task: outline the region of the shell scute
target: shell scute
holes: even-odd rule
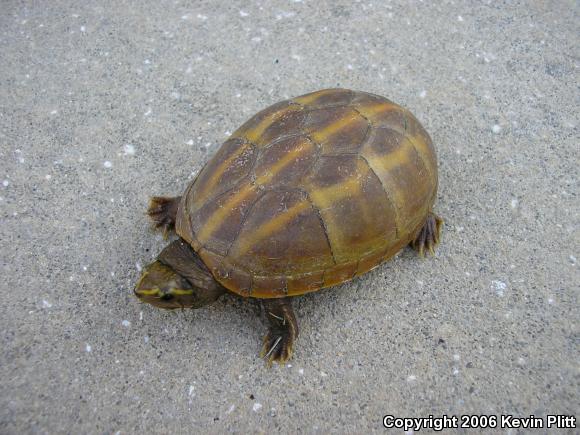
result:
[[[297,132],[302,132],[303,126],[309,115],[309,111],[300,109],[298,106],[291,105],[288,110],[282,112],[280,116],[273,119],[273,122],[265,128],[262,134],[258,137],[254,138],[257,145],[264,147],[284,137],[291,136]]]
[[[399,106],[387,100],[378,102],[373,100],[369,101],[365,100],[365,101],[353,104],[353,109],[357,111],[360,115],[370,122],[373,128],[379,128],[383,127],[388,128],[392,128],[397,131],[404,132],[406,123],[406,116],[403,109]]]
[[[313,204],[317,207],[324,222],[334,257],[338,264],[358,259],[360,252],[374,249],[396,235],[396,227],[389,217],[393,215],[392,207],[387,200],[380,182],[363,159],[352,155],[322,156],[312,176],[304,183]]]
[[[213,251],[223,256],[226,255],[231,245],[237,237],[246,215],[261,193],[257,186],[247,183],[228,191],[190,212],[190,219],[193,232],[201,245],[209,247]]]
[[[357,271],[358,264],[358,260],[357,260],[342,264],[339,264],[327,269],[324,274],[324,287],[328,287],[336,285],[352,279]]]
[[[320,144],[322,155],[352,153],[356,153],[360,147],[367,134],[369,126],[367,121],[355,110],[347,106],[343,106],[312,110],[304,125],[304,130],[314,142]]]
[[[373,252],[368,253],[362,256],[359,261],[357,267],[356,275],[359,275],[365,273],[370,270],[381,264],[386,253],[386,248],[384,249],[380,249]]]
[[[251,295],[254,279],[250,273],[242,269],[235,267],[229,267],[227,275],[223,280],[226,286],[231,289],[235,289],[236,293],[238,293],[247,296]]]
[[[202,204],[211,197],[218,196],[238,183],[249,175],[254,164],[257,154],[253,145],[239,138],[233,138],[227,140],[220,148],[217,152],[214,158],[209,161],[200,172],[193,187],[191,194],[196,198],[196,204]]]
[[[287,290],[288,294],[296,294],[305,293],[318,290],[324,286],[324,270],[317,270],[312,272],[299,274],[300,275],[289,275],[287,278]]]
[[[287,295],[286,280],[286,276],[279,276],[271,275],[261,276],[257,275],[253,277],[253,284],[250,292],[250,296],[260,298],[283,297]]]
[[[255,204],[245,222],[239,236],[229,251],[228,258],[246,269],[268,270],[273,275],[284,275],[301,272],[311,266],[317,269],[323,269],[334,264],[331,252],[326,239],[325,231],[316,212],[302,191],[267,191]]]
[[[361,154],[381,181],[383,188],[397,212],[398,229],[402,232],[406,232],[417,225],[416,219],[423,219],[422,213],[417,213],[417,208],[430,207],[429,199],[432,194],[433,186],[429,178],[429,174],[418,155],[413,143],[404,135],[389,129],[376,129],[372,137],[362,149]]]
[[[280,121],[286,124],[286,129],[291,128],[299,128],[300,124],[300,113],[297,120],[292,116],[294,112],[302,112],[302,107],[288,100],[277,103],[260,112],[253,117],[232,134],[232,138],[241,138],[249,142],[261,145],[269,143],[269,137],[282,129],[276,126]],[[269,134],[264,134],[269,131]]]
[[[274,189],[279,186],[292,186],[298,184],[301,179],[308,173],[316,160],[318,155],[318,151],[317,146],[307,137],[302,135],[300,136],[292,136],[279,140],[262,150],[254,168],[253,175],[255,183],[262,185],[268,185],[270,189]]]

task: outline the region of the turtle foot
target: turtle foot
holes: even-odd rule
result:
[[[282,365],[290,359],[293,353],[293,348],[294,340],[288,332],[284,330],[276,330],[272,327],[263,340],[263,345],[260,357],[265,360],[267,365],[271,366],[275,361]]]
[[[270,366],[275,362],[283,364],[290,359],[293,353],[293,346],[298,333],[297,323],[290,304],[291,303],[283,301],[290,298],[285,298],[276,302],[264,303],[267,318],[270,324],[269,330],[263,340],[263,346],[260,355],[265,360],[267,365]]]
[[[439,244],[442,228],[444,221],[439,217],[433,213],[430,213],[423,227],[420,231],[415,239],[410,243],[411,247],[417,251],[422,258],[427,250],[433,256],[435,247]]]
[[[147,213],[152,220],[155,228],[162,230],[165,238],[175,227],[175,222],[180,200],[180,197],[151,197]]]

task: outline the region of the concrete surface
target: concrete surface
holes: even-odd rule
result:
[[[580,7],[573,1],[498,2],[260,1],[85,2],[78,1],[3,1],[0,10],[0,149],[1,277],[0,433],[292,433],[381,433],[384,414],[411,417],[448,414],[579,414],[579,201],[578,60]],[[434,259],[420,260],[410,250],[359,280],[299,299],[294,307],[302,330],[294,357],[289,365],[268,370],[257,356],[265,327],[253,304],[229,295],[208,309],[172,313],[139,304],[131,293],[141,266],[150,261],[166,243],[150,231],[144,211],[150,194],[178,194],[225,138],[250,115],[276,101],[334,85],[385,95],[413,110],[431,134],[438,149],[441,178],[437,210],[446,220],[443,242]]]

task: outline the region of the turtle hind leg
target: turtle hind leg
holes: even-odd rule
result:
[[[271,366],[273,362],[284,363],[292,356],[294,343],[298,335],[298,329],[297,322],[292,307],[290,298],[285,298],[267,299],[263,300],[264,307],[266,316],[270,326],[268,332],[264,338],[263,343],[263,347],[260,356],[265,359],[268,366]]]
[[[147,213],[152,220],[155,228],[162,229],[165,237],[171,231],[175,228],[175,222],[180,200],[180,197],[162,197],[154,196],[156,197],[151,197]]]
[[[443,224],[443,220],[435,214],[430,212],[424,225],[417,235],[415,239],[410,243],[411,247],[417,251],[422,258],[427,250],[432,255],[434,255],[434,249],[438,244],[440,240],[441,231]]]

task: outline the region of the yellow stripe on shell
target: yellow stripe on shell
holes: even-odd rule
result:
[[[401,135],[405,136],[405,140],[409,146],[413,147],[423,162],[431,177],[437,173],[437,168],[433,164],[434,159],[430,156],[433,152],[430,148],[428,143],[424,141],[420,135],[411,135],[409,131],[405,131],[403,125],[401,128],[391,127]],[[388,102],[382,102],[380,103],[361,104],[355,106],[356,110],[363,116],[371,121],[375,121],[375,117],[389,111],[399,111],[405,115],[406,109],[399,106],[394,103]],[[391,160],[391,156],[395,153],[404,151],[402,146],[400,149],[395,151],[389,155],[389,168],[397,166],[396,162]],[[399,158],[395,155],[395,159]],[[408,118],[406,122],[410,121]]]
[[[367,103],[357,104],[354,106],[357,112],[359,112],[362,116],[371,121],[375,120],[376,116],[384,113],[389,111],[404,110],[399,106],[390,102],[381,102],[377,103],[373,102],[374,103]]]
[[[412,145],[424,164],[431,177],[437,176],[436,160],[432,157],[433,151],[429,146],[429,144],[423,140],[421,136],[408,136],[407,138]]]
[[[200,201],[207,196],[207,194],[220,180],[223,175],[235,160],[237,158],[252,145],[246,142],[238,147],[233,153],[221,162],[219,166],[215,169],[200,191],[196,191],[196,201]]]
[[[310,207],[309,201],[304,200],[294,205],[258,228],[254,231],[243,236],[238,240],[235,250],[236,256],[240,256],[244,254],[259,242],[269,237],[273,234],[282,229],[302,212]]]
[[[207,219],[205,224],[196,235],[198,240],[202,243],[206,242],[211,235],[220,227],[227,215],[244,200],[252,192],[257,189],[257,185],[246,184],[241,187],[241,189],[224,204],[218,209]]]
[[[360,194],[360,182],[356,177],[352,177],[342,182],[326,187],[311,186],[309,189],[309,194],[314,204],[322,211],[332,207],[334,203],[347,197],[355,197]]]
[[[355,111],[350,111],[352,112],[342,117],[336,121],[319,130],[316,130],[311,133],[311,137],[318,143],[322,143],[328,140],[328,138],[342,130],[346,128],[352,123],[358,119],[360,119],[360,115]]]
[[[330,211],[337,202],[346,198],[360,198],[361,181],[355,177],[351,177],[344,181],[327,187],[321,187],[313,185],[309,186],[308,191],[312,202],[319,210],[327,232],[327,234],[335,260],[342,262],[348,257],[348,254],[351,249],[344,249],[343,234],[341,231],[340,218],[335,211]],[[361,219],[365,219],[364,215]]]
[[[231,137],[245,137],[249,141],[255,143],[259,143],[260,138],[268,127],[269,127],[275,122],[283,116],[289,112],[302,110],[301,106],[295,105],[289,105],[268,115],[255,126],[247,130],[241,129],[236,131]]]
[[[308,139],[304,138],[302,142],[269,167],[267,171],[257,176],[254,184],[246,184],[224,204],[207,219],[205,224],[200,230],[197,235],[198,240],[202,243],[206,242],[211,235],[220,227],[224,220],[228,215],[234,209],[252,192],[262,185],[266,184],[285,167],[297,159],[302,154],[309,149],[313,148],[313,144]]]
[[[309,94],[299,97],[293,99],[294,102],[303,105],[307,105],[311,104],[317,100],[322,96],[336,92],[336,89],[326,89]]]
[[[384,154],[378,154],[367,148],[363,150],[363,155],[368,159],[372,157],[377,159],[378,166],[385,172],[389,172],[394,168],[402,166],[409,163],[409,151],[413,149],[413,145],[405,136],[397,148]]]
[[[363,150],[362,155],[365,159],[370,167],[379,178],[388,197],[395,207],[396,223],[398,230],[406,230],[405,226],[401,225],[405,220],[400,218],[401,211],[405,209],[405,205],[407,201],[403,192],[397,186],[393,184],[392,177],[392,171],[394,168],[410,164],[409,151],[414,148],[411,142],[405,139],[398,148],[385,155],[370,152],[366,149]]]
[[[301,138],[301,142],[274,163],[262,174],[256,176],[256,183],[259,185],[263,185],[267,183],[285,167],[294,161],[298,159],[300,155],[314,147],[311,141],[305,138]]]

